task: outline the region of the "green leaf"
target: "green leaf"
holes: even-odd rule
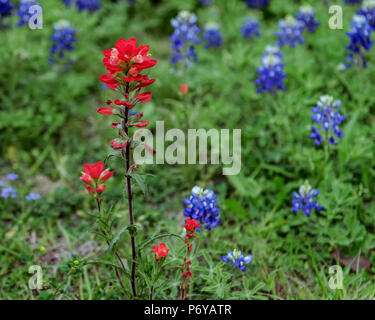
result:
[[[112,157],[122,158],[122,155],[121,150],[115,150],[111,152],[106,156],[106,157],[104,161],[105,164],[107,164],[108,160]]]
[[[139,186],[142,191],[144,195],[147,195],[148,191],[147,189],[147,185],[145,183],[143,178],[137,173],[133,173],[132,175],[131,173],[131,177],[133,177]]]
[[[113,241],[111,241],[108,249],[111,250],[112,250],[115,244],[119,241],[121,236],[129,227],[128,225],[127,225],[123,227],[116,236],[116,237],[111,240]]]

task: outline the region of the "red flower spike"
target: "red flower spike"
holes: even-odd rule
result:
[[[190,218],[186,220],[185,224],[185,228],[187,232],[188,233],[193,234],[195,232],[196,228],[197,228],[201,225],[197,222],[198,221],[194,219],[190,219]]]
[[[188,85],[186,84],[181,84],[180,87],[180,93],[181,95],[185,95],[188,91]]]
[[[167,247],[165,243],[159,243],[161,244],[152,247],[153,251],[155,255],[155,258],[158,262],[160,259],[161,258],[166,258],[168,255],[168,251],[170,251]]]

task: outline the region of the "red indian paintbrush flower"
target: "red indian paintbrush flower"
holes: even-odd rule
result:
[[[93,165],[87,164],[84,165],[84,169],[80,178],[84,183],[89,184],[86,187],[90,195],[94,195],[102,193],[105,189],[105,185],[102,183],[110,178],[115,172],[108,169],[104,169],[104,165],[102,161],[100,161]]]
[[[181,84],[180,87],[180,93],[181,95],[185,95],[188,91],[188,85],[186,84]]]
[[[136,84],[139,88],[150,85],[154,82],[154,79],[150,80],[147,75],[143,75],[139,74],[142,70],[153,67],[158,61],[150,58],[149,50],[149,46],[145,46],[141,45],[137,48],[137,42],[135,38],[127,40],[120,38],[114,48],[103,51],[104,56],[103,63],[106,67],[108,71],[106,75],[102,75],[99,79],[108,85],[108,87],[113,90],[119,85],[124,84],[127,82],[140,82]]]
[[[167,247],[165,243],[159,243],[161,244],[152,247],[153,251],[155,255],[155,260],[159,261],[161,257],[162,258],[166,258],[168,255],[168,251],[170,251]]]
[[[131,181],[133,176],[134,170],[138,169],[138,164],[131,164],[131,154],[137,140],[135,140],[137,132],[132,136],[130,130],[133,127],[144,127],[148,125],[150,121],[140,120],[144,113],[138,113],[130,112],[130,109],[140,103],[144,103],[150,101],[152,97],[151,91],[141,92],[143,88],[147,87],[153,83],[156,79],[150,79],[147,74],[142,74],[145,70],[155,66],[158,60],[152,60],[149,51],[149,46],[138,45],[135,37],[128,40],[120,38],[112,49],[104,50],[104,56],[103,63],[107,70],[106,74],[98,78],[111,89],[117,91],[120,97],[113,102],[109,99],[107,102],[108,107],[100,107],[97,112],[104,115],[113,115],[119,117],[119,121],[113,122],[110,127],[118,129],[118,137],[112,140],[110,144],[113,149],[118,150],[122,150],[119,153],[124,160],[126,173],[125,179],[126,183],[125,191],[127,195],[129,210],[129,215],[130,225],[134,224]],[[131,236],[133,263],[132,261],[131,283],[133,296],[137,297],[136,288],[136,251],[134,233]],[[167,256],[168,250],[164,243],[160,245],[155,253],[157,258]],[[89,190],[90,193],[99,193],[105,190],[102,186],[98,185]],[[154,153],[156,152],[152,147],[144,144],[146,151]]]

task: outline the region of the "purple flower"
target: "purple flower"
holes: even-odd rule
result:
[[[15,5],[11,4],[10,0],[0,0],[0,21],[1,23],[1,19],[11,15],[14,8],[14,6]]]
[[[251,262],[252,260],[252,255],[250,255],[244,256],[240,250],[234,249],[233,251],[229,251],[226,256],[222,256],[222,261],[226,263],[230,262],[237,267],[243,272],[245,272],[246,268],[245,265]]]
[[[197,186],[192,189],[190,198],[184,199],[184,203],[186,207],[184,210],[184,216],[188,218],[194,219],[201,223],[208,230],[210,230],[217,227],[221,219],[218,217],[220,211],[217,207],[217,203],[216,196],[212,190],[207,189],[205,190]],[[197,228],[197,231],[200,231],[200,228]]]
[[[37,193],[30,193],[30,194],[26,196],[26,200],[31,201],[33,200],[37,200],[41,198],[39,194]]]
[[[300,7],[299,11],[296,15],[296,19],[304,24],[304,28],[310,31],[311,32],[315,32],[316,28],[316,27],[320,25],[320,22],[317,20],[315,20],[315,9],[310,6],[304,6]]]
[[[346,48],[349,52],[347,59],[350,63],[353,63],[357,65],[361,62],[364,67],[367,67],[367,62],[362,50],[363,49],[366,51],[370,50],[373,43],[370,38],[372,29],[370,25],[365,16],[361,15],[354,15],[352,21],[350,25],[352,29],[345,34],[349,37],[350,43]]]
[[[5,174],[5,179],[12,181],[14,181],[18,179],[19,177],[19,175],[15,173],[11,173],[6,175]]]
[[[325,137],[328,142],[333,145],[337,145],[335,138],[341,138],[345,135],[339,127],[340,124],[344,121],[346,117],[338,112],[338,109],[341,105],[341,101],[339,100],[334,101],[333,96],[325,95],[320,97],[320,99],[317,104],[317,106],[312,107],[312,120],[317,123],[321,125]],[[315,145],[318,146],[324,141],[321,134],[320,135],[319,129],[313,126],[310,136],[311,139],[315,140]]]
[[[361,8],[358,12],[358,15],[364,15],[373,31],[374,29],[375,31],[375,0],[370,0],[364,2]]]
[[[17,24],[19,27],[29,23],[29,21],[32,15],[33,14],[29,13],[29,8],[32,6],[37,4],[35,0],[21,0],[20,2],[20,6],[17,12],[17,16],[21,17],[20,18],[20,20]]]
[[[65,57],[65,51],[70,51],[74,50],[73,44],[76,40],[75,35],[76,31],[70,27],[70,23],[66,20],[62,20],[57,23],[54,26],[55,33],[51,37],[52,42],[53,42],[52,46],[50,50],[51,55],[57,57],[61,59]],[[53,57],[51,57],[51,62],[55,61]]]
[[[283,83],[286,76],[283,70],[284,65],[282,59],[282,55],[278,47],[267,46],[265,54],[262,57],[262,63],[261,67],[257,69],[257,72],[259,77],[254,81],[257,86],[257,92],[260,93],[267,91],[271,92],[272,94],[276,94],[277,90],[284,90],[286,89]]]
[[[251,40],[255,38],[256,37],[260,37],[259,28],[259,23],[257,19],[255,18],[247,18],[243,26],[241,26],[240,30],[241,30],[243,37],[247,38]]]
[[[304,28],[304,24],[300,21],[296,20],[293,16],[288,16],[283,20],[279,20],[279,30],[275,33],[279,40],[277,44],[278,46],[289,45],[295,47],[297,43],[304,44],[305,42],[302,37],[302,33]]]
[[[312,188],[307,181],[306,181],[304,185],[300,186],[298,194],[297,192],[293,192],[292,194],[293,198],[292,204],[293,208],[293,212],[297,212],[301,210],[305,213],[307,217],[309,217],[313,209],[319,211],[323,210],[323,207],[319,206],[316,198],[319,194],[319,190],[317,189],[312,189]]]
[[[345,2],[343,3],[348,4],[356,4],[361,3],[362,0],[345,0]]]
[[[205,48],[207,49],[213,47],[214,47],[218,48],[222,46],[223,40],[220,30],[220,25],[219,25],[215,23],[213,24],[207,24],[205,27],[205,31],[203,35],[203,39],[205,42]]]
[[[269,4],[269,0],[247,0],[247,6],[250,8],[260,8],[265,7]]]
[[[213,0],[201,0],[201,4],[204,6],[207,6],[211,4]]]
[[[196,15],[187,11],[181,11],[176,18],[171,20],[171,25],[173,26],[174,30],[173,34],[169,37],[171,42],[170,47],[172,49],[171,64],[174,65],[181,61],[182,61],[185,67],[191,67],[192,63],[197,61],[197,57],[194,45],[199,43],[202,41],[198,36],[200,30],[197,25],[197,19]]]
[[[16,198],[17,196],[16,191],[10,186],[6,188],[3,188],[0,196],[3,198]]]

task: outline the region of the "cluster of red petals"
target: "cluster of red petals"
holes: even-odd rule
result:
[[[191,218],[187,219],[185,223],[186,237],[190,238],[191,237],[195,237],[194,233],[195,231],[200,225],[195,219],[189,219]]]
[[[168,251],[170,251],[167,247],[165,243],[159,243],[161,244],[152,247],[153,251],[155,255],[155,260],[159,261],[161,257],[162,258],[166,258],[168,255]]]
[[[150,58],[149,50],[149,46],[145,46],[141,45],[137,48],[137,42],[135,38],[127,40],[120,38],[116,43],[114,48],[103,51],[104,56],[103,63],[107,69],[107,74],[99,77],[100,80],[105,83],[110,89],[114,90],[117,86],[121,84],[121,81],[130,82],[139,82],[136,87],[141,88],[151,84],[156,80],[152,79],[149,79],[147,75],[141,75],[140,72],[145,69],[153,67],[158,61]]]
[[[100,161],[93,165],[85,164],[83,168],[83,172],[80,178],[84,183],[89,184],[86,187],[90,195],[99,194],[105,190],[105,186],[103,182],[109,179],[115,172],[108,169],[104,169],[104,165],[102,161]]]
[[[188,91],[188,85],[186,84],[181,84],[180,87],[180,93],[181,95],[185,95]]]

